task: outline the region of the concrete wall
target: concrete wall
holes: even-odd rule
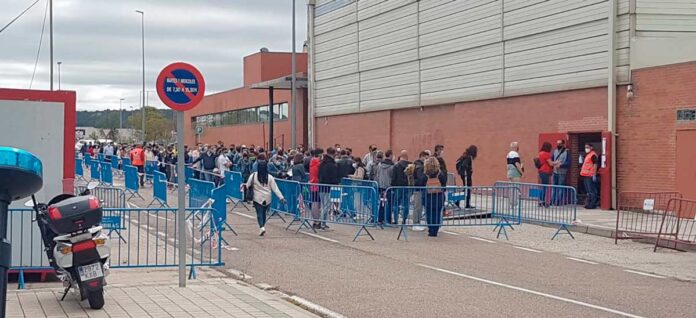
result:
[[[381,149],[408,150],[414,158],[420,150],[431,149],[437,144],[445,145],[445,157],[449,170],[453,171],[456,159],[470,144],[479,146],[479,156],[474,165],[474,182],[479,185],[489,184],[506,178],[505,159],[510,141],[520,141],[522,159],[528,171],[523,180],[536,183],[537,174],[531,160],[538,155],[539,133],[562,132],[599,132],[607,129],[606,102],[607,96],[605,88],[588,89],[477,101],[429,107],[404,109],[316,118],[317,145],[324,148],[339,143],[344,147],[351,147],[359,155],[366,153],[369,144],[377,144]]]
[[[462,1],[440,0],[351,0],[318,1],[315,13],[313,67],[316,83],[316,115],[323,116],[452,103],[601,86],[606,85],[609,41],[607,18],[611,2],[617,6],[617,80],[623,83],[629,81],[629,29],[630,25],[629,0],[610,1],[604,0],[528,0],[480,0]]]

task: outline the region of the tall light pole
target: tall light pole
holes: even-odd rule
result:
[[[294,149],[297,145],[297,133],[296,128],[297,122],[296,117],[297,113],[296,98],[296,0],[292,0],[292,55],[291,70],[292,74],[291,77],[291,94],[292,104],[290,113],[291,119],[291,145]]]
[[[58,89],[60,92],[61,88],[61,66],[62,62],[60,61],[57,62],[58,68]]]
[[[119,101],[119,117],[120,129],[123,129],[122,114],[122,103],[125,99],[126,98],[121,98]]]
[[[54,74],[53,47],[53,0],[49,0],[49,20],[50,54],[50,90],[53,91],[54,89]]]
[[[144,16],[144,12],[140,10],[136,10],[135,12],[141,15],[141,28],[142,50],[142,108],[141,112],[142,126],[142,140],[144,144],[146,140],[145,135],[145,108],[146,104],[145,100],[146,96],[145,91],[145,41]]]

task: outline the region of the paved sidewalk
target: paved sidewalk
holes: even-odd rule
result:
[[[116,284],[107,286],[104,310],[91,310],[86,300],[80,303],[76,295],[70,295],[61,303],[62,289],[53,287],[8,291],[7,318],[24,317],[32,318],[43,317],[68,317],[72,318],[87,317],[202,317],[318,317],[277,296],[235,280],[223,278],[189,281],[187,288],[179,288],[176,284],[165,283]]]

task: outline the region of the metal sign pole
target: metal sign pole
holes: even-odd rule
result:
[[[178,235],[179,239],[178,243],[179,255],[179,287],[186,287],[186,257],[185,214],[186,209],[185,208],[185,167],[184,130],[184,111],[177,111],[177,170],[178,192],[178,209],[177,213],[178,231]]]

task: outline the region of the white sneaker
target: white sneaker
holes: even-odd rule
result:
[[[261,227],[259,234],[259,236],[264,236],[265,232],[266,232],[265,227]]]

